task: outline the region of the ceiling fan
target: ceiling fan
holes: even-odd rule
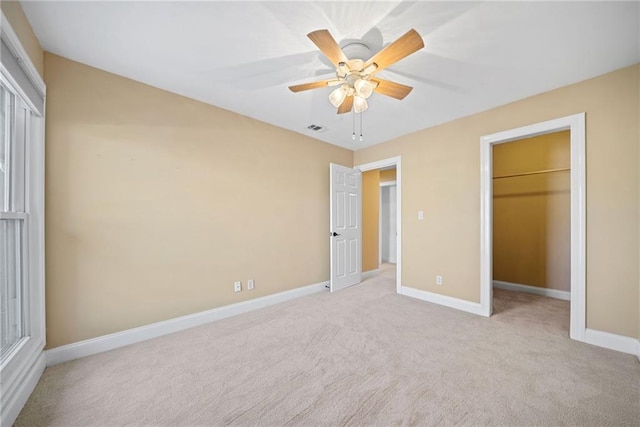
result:
[[[299,92],[329,86],[340,86],[330,93],[329,100],[337,109],[338,114],[347,113],[353,109],[356,113],[361,113],[368,108],[367,99],[374,92],[395,98],[400,100],[405,98],[413,88],[399,83],[374,77],[376,73],[424,47],[423,40],[416,30],[412,29],[367,60],[360,58],[349,59],[327,29],[322,29],[311,32],[307,35],[336,68],[336,78],[291,86],[288,88],[293,92]]]

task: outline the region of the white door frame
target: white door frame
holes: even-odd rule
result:
[[[481,314],[488,317],[492,312],[492,253],[493,235],[492,224],[493,220],[492,157],[492,146],[516,140],[564,130],[570,130],[570,153],[571,233],[571,291],[570,314],[570,337],[575,340],[585,341],[586,321],[586,207],[585,199],[586,191],[585,160],[585,112],[569,116],[484,136],[480,138],[481,151],[480,155],[481,167],[481,283],[480,296]]]
[[[401,202],[402,198],[401,185],[401,156],[399,156],[355,166],[358,169],[362,172],[395,166],[396,170],[396,218],[397,234],[396,238],[397,250],[396,275],[396,290],[400,295],[402,288],[402,283],[401,279],[402,269],[402,215]]]

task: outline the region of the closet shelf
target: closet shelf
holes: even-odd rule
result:
[[[550,173],[555,172],[568,171],[571,169],[569,168],[559,168],[555,169],[552,169],[536,171],[520,173],[515,174],[505,175],[493,177],[493,179],[499,179],[515,177],[532,175]]]

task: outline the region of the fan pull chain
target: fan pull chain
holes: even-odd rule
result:
[[[362,124],[362,120],[363,112],[361,112],[360,115],[360,135],[359,140],[362,141],[363,141],[363,135]]]
[[[354,140],[356,139],[355,126],[355,112],[356,111],[352,110],[352,139]]]

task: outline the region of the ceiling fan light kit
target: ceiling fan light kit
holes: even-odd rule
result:
[[[368,108],[368,104],[365,98],[363,98],[359,96],[354,96],[354,102],[353,106],[355,113],[360,113],[364,111]]]
[[[354,84],[354,89],[357,95],[362,98],[366,99],[370,97],[374,90],[375,84],[367,80],[362,79],[358,79]]]
[[[343,103],[349,92],[349,88],[345,85],[341,85],[341,86],[330,93],[329,99],[333,106],[337,108]]]
[[[312,31],[307,36],[336,67],[336,78],[292,86],[288,87],[293,93],[323,87],[341,85],[329,94],[330,103],[338,109],[336,113],[341,114],[353,111],[359,114],[368,108],[367,99],[375,92],[401,100],[408,95],[412,87],[390,81],[377,78],[373,79],[374,74],[424,47],[424,43],[421,37],[413,28],[402,36],[365,61],[363,57],[370,55],[370,50],[364,43],[352,42],[341,48],[331,35],[326,29]]]

